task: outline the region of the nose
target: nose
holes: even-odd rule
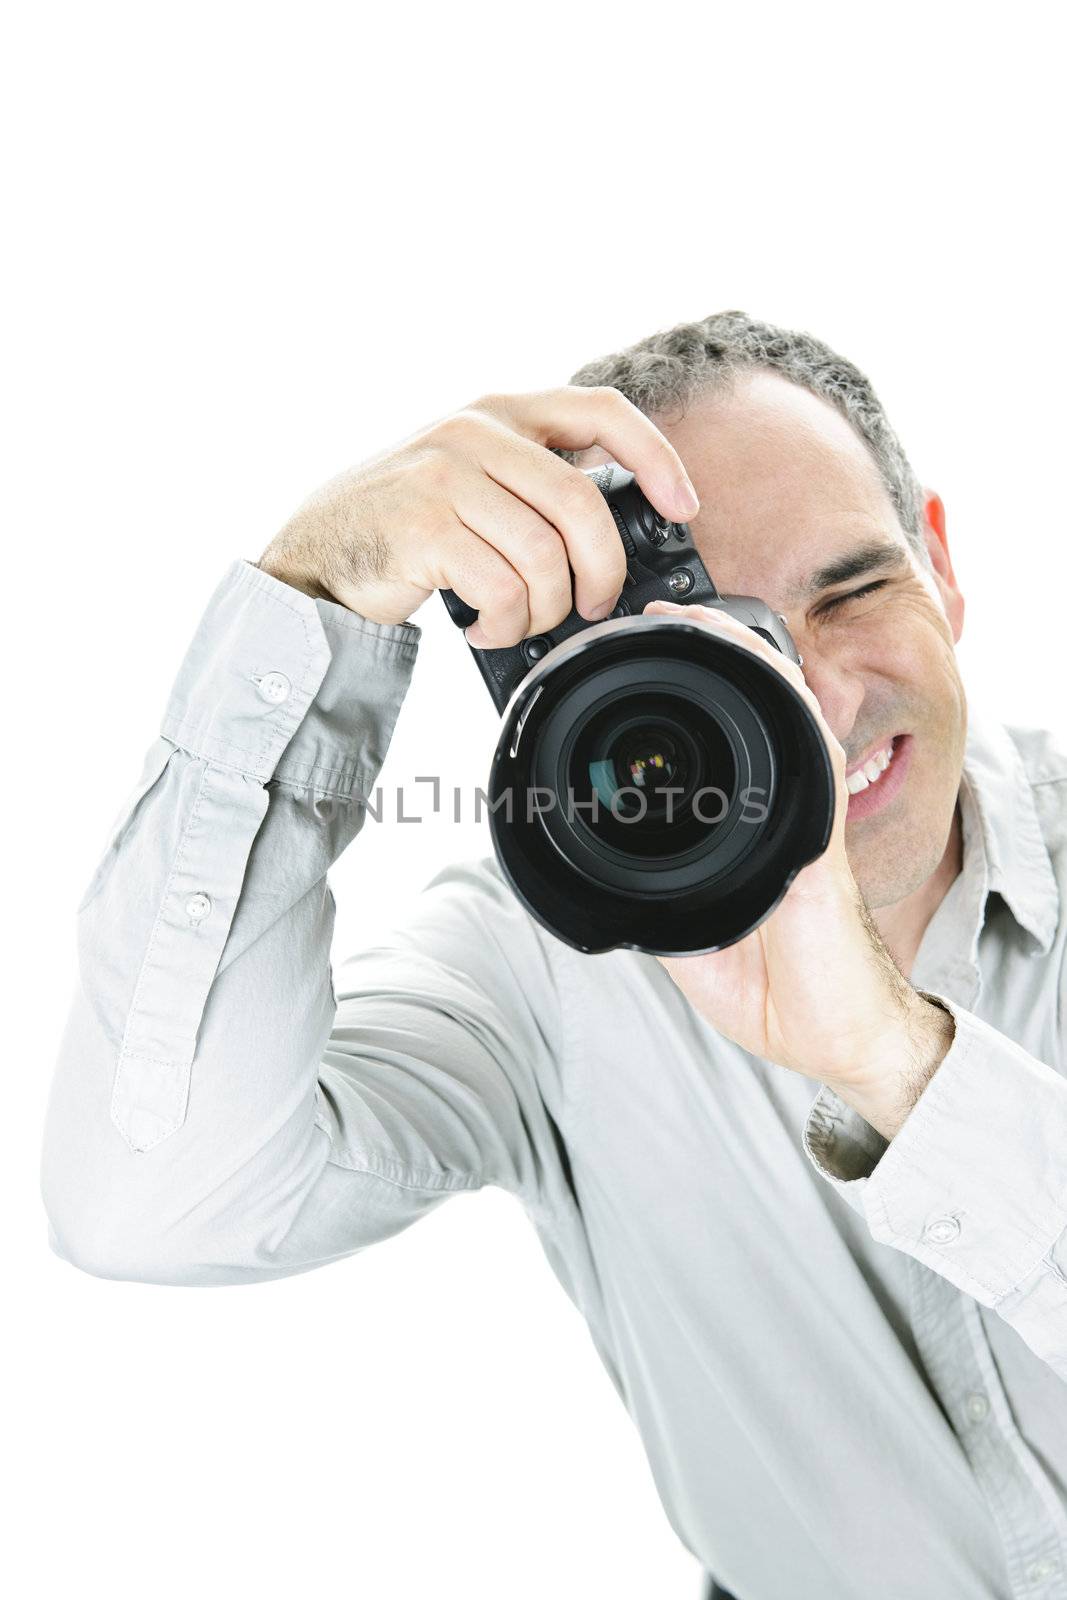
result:
[[[796,643],[803,660],[804,677],[816,697],[829,728],[842,746],[847,747],[866,693],[866,686],[860,669],[855,661],[848,661],[839,653],[821,651],[812,639],[797,638]]]

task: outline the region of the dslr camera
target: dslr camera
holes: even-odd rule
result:
[[[714,607],[740,620],[796,663],[800,658],[782,618],[756,597],[720,596],[695,549],[688,525],[669,522],[652,507],[629,472],[611,463],[588,471],[610,508],[628,559],[624,589],[610,618],[591,624],[574,611],[552,631],[501,649],[470,648],[503,722],[486,790],[493,845],[503,873],[521,902],[555,937],[588,954],[624,947],[659,955],[701,954],[727,947],[755,929],[779,903],[798,871],[826,850],[834,819],[835,791],[831,758],[814,717],[795,688],[763,659],[683,615],[642,616],[643,607],[655,598]],[[478,615],[452,589],[441,594],[453,622],[465,629]]]

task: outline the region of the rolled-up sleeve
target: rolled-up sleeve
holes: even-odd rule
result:
[[[955,1036],[950,1049],[892,1141],[886,1141],[831,1090],[823,1087],[811,1108],[804,1134],[805,1147],[817,1170],[866,1221],[875,1240],[907,1253],[1001,1316],[1052,1369],[1067,1380],[1067,1080],[989,1024],[942,994],[934,994],[955,1016]]]

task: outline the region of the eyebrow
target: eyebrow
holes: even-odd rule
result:
[[[906,551],[900,544],[874,540],[860,545],[817,570],[801,588],[800,596],[811,599],[826,589],[874,572],[889,572],[902,570],[909,565]]]

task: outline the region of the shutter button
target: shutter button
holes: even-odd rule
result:
[[[264,701],[275,705],[284,703],[290,695],[292,686],[289,678],[283,673],[275,671],[264,675],[257,681],[257,692]]]
[[[190,922],[197,923],[203,921],[209,914],[212,908],[211,899],[205,894],[201,892],[194,894],[188,898],[185,904],[185,910]]]

